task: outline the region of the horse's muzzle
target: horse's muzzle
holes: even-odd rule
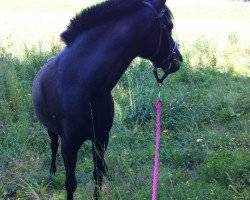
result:
[[[168,75],[177,71],[178,71],[182,64],[183,59],[181,54],[180,53],[178,49],[179,45],[175,42],[175,46],[174,46],[173,50],[167,59],[164,60],[161,64],[153,63],[154,65],[154,74],[157,81],[160,84],[165,80]],[[164,75],[161,77],[159,77],[157,70],[157,68],[161,68],[164,72]]]
[[[178,71],[182,64],[182,56],[181,59],[174,58],[171,62],[170,61],[169,68],[168,66],[165,70],[164,69],[165,73],[170,74],[175,72]]]
[[[162,68],[165,73],[169,74],[175,72],[179,69],[182,64],[183,59],[182,56],[179,51],[179,44],[176,42],[174,42],[174,46],[168,58],[166,59],[162,62],[160,67]]]

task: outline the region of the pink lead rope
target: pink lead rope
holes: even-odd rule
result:
[[[161,105],[160,94],[155,106],[156,108],[156,114],[157,112],[156,119],[156,144],[154,166],[153,184],[152,199],[152,200],[156,200],[157,198],[157,191],[158,177],[159,159],[160,140],[161,126],[161,120],[160,122],[161,114]]]

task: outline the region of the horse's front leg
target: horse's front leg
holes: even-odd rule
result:
[[[97,200],[98,200],[100,196],[100,192],[103,178],[104,177],[102,176],[107,174],[107,168],[104,157],[104,154],[106,150],[108,143],[109,138],[108,135],[104,135],[102,139],[101,140],[93,141],[93,154],[94,166],[93,175],[95,183],[94,195],[94,199]]]
[[[92,139],[93,147],[93,152],[94,168],[93,173],[95,184],[94,198],[95,200],[99,199],[100,194],[99,194],[101,187],[103,178],[104,177],[102,176],[107,174],[107,167],[105,163],[104,156],[104,154],[107,148],[109,140],[109,133],[113,123],[114,113],[114,106],[113,99],[110,93],[107,95],[102,97],[96,101],[93,101],[92,108],[92,117],[93,135]]]
[[[77,182],[75,177],[75,173],[77,158],[77,153],[79,149],[79,147],[77,147],[71,144],[67,139],[63,137],[61,140],[61,151],[64,163],[66,173],[66,177],[65,186],[67,193],[67,200],[73,200],[73,195],[77,187]]]

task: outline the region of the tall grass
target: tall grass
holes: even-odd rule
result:
[[[161,144],[159,190],[158,199],[249,199],[250,192],[249,122],[250,101],[249,97],[250,89],[249,71],[250,61],[250,47],[242,46],[237,36],[232,34],[228,38],[227,44],[222,47],[205,38],[200,38],[193,44],[182,44],[182,51],[185,63],[181,70],[168,78],[162,88],[163,111],[162,116],[163,130]],[[39,47],[27,48],[23,47],[23,53],[19,56],[0,47],[0,198],[13,199],[33,199],[37,198],[58,200],[64,198],[64,171],[60,155],[58,162],[58,174],[53,178],[48,176],[50,158],[49,141],[45,130],[34,116],[31,103],[31,85],[35,74],[47,59],[56,54],[61,47],[56,44],[52,44],[51,49],[46,51]],[[106,156],[109,172],[113,179],[112,181],[105,180],[101,199],[150,199],[154,148],[155,115],[154,104],[158,93],[151,66],[147,61],[136,59],[131,65],[119,82],[113,92],[115,103],[115,122],[111,134],[110,144]],[[88,141],[81,149],[77,169],[77,177],[79,185],[76,195],[76,199],[90,199],[93,191],[91,145]]]

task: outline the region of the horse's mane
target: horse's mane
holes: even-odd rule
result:
[[[70,21],[70,23],[67,28],[62,34],[61,32],[61,39],[66,43],[64,44],[69,45],[73,43],[80,33],[89,29],[105,23],[113,20],[117,20],[123,17],[128,15],[132,12],[134,12],[140,8],[143,4],[142,5],[142,0],[110,0],[106,1],[96,5],[89,8],[84,9],[78,14],[73,18]]]
[[[66,30],[62,33],[61,34],[61,38],[64,42],[67,45],[71,45],[79,35],[80,34],[84,31],[88,30],[92,28],[110,21],[117,20],[129,15],[130,13],[135,12],[143,6],[142,1],[144,0],[108,0],[106,1],[91,7],[84,9],[78,14],[76,14],[76,16],[70,20],[70,24],[68,25]],[[172,14],[170,10],[166,7],[165,8],[166,14],[168,18],[172,18]]]

